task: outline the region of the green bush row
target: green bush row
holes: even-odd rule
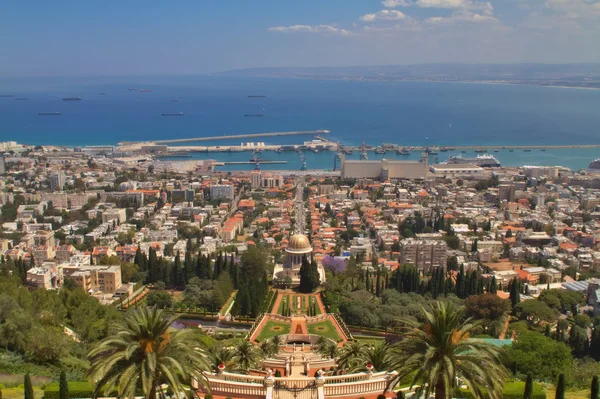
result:
[[[87,382],[68,382],[68,395],[69,398],[90,398],[94,397],[94,387]],[[43,399],[59,399],[59,382],[54,382],[45,387]]]
[[[505,399],[523,399],[524,394],[525,383],[521,381],[516,381],[514,382],[508,382],[505,384],[502,397]],[[534,383],[533,390],[532,399],[546,399],[546,394],[544,390],[542,385],[538,383]],[[467,399],[472,399],[473,395],[469,391],[465,389],[461,389],[462,398]]]

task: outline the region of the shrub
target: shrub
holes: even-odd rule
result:
[[[523,399],[524,393],[525,383],[522,381],[516,381],[514,382],[507,382],[504,387],[502,397],[504,399]],[[543,388],[542,384],[534,383],[533,386],[532,399],[546,399],[546,394]],[[469,391],[465,389],[461,389],[462,398],[467,399],[472,399],[473,395]]]
[[[90,398],[94,397],[93,393],[94,387],[87,382],[68,382],[68,398]],[[60,397],[59,390],[60,392],[59,384],[58,382],[54,382],[45,387],[43,399],[59,399]]]

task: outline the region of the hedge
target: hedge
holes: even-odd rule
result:
[[[92,398],[93,396],[94,387],[87,382],[68,382],[68,398]],[[45,387],[43,399],[59,399],[59,382],[54,382]]]
[[[502,397],[504,399],[523,399],[525,386],[525,382],[521,381],[517,381],[515,382],[506,382],[503,392]],[[534,382],[533,386],[533,390],[532,399],[546,399],[546,394],[543,388],[542,384]],[[472,399],[473,395],[469,391],[465,389],[461,389],[462,397],[465,399]]]

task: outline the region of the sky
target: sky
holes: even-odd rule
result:
[[[468,63],[505,63],[532,62],[551,63],[600,62],[600,0],[238,0],[179,0],[175,1],[107,0],[33,0],[29,1],[7,0],[0,2],[0,77],[27,76],[81,76],[198,74],[253,67],[304,66],[353,66],[457,62]]]

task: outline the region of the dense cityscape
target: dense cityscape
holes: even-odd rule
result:
[[[11,141],[0,143],[1,230],[0,247],[0,379],[4,398],[170,397],[184,395],[205,398],[401,398],[405,397],[598,398],[600,363],[600,173],[551,166],[504,167],[498,164],[432,163],[428,148],[419,160],[345,159],[343,148],[336,148],[336,170],[261,170],[259,160],[253,160],[254,170],[222,171],[214,161],[160,160],[155,143],[128,149],[126,153],[104,146],[76,148],[25,145]],[[328,143],[324,138],[294,149],[300,153]]]

